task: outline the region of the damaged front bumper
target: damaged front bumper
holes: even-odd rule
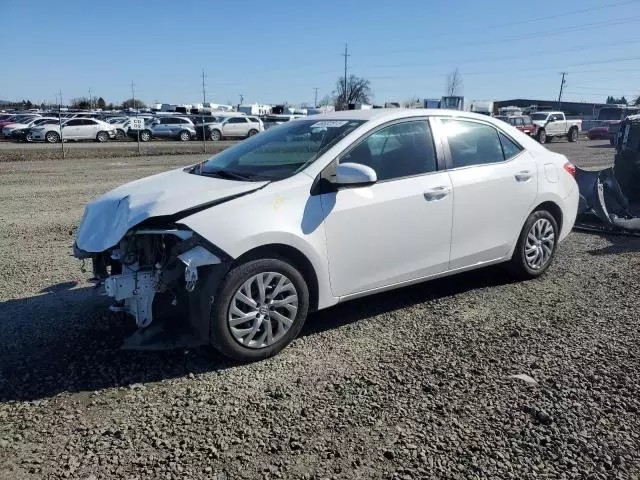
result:
[[[214,293],[218,284],[228,269],[230,257],[191,231],[176,229],[149,229],[139,228],[128,232],[117,246],[100,253],[89,253],[74,245],[74,256],[80,259],[91,258],[93,263],[93,280],[104,287],[106,295],[115,300],[110,310],[131,314],[138,328],[134,335],[125,341],[124,347],[132,349],[162,349],[203,345],[208,343],[209,315]]]

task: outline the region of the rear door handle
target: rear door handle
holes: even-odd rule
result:
[[[450,187],[444,186],[439,186],[431,189],[425,192],[424,195],[425,200],[430,201],[434,201],[442,199],[449,195],[451,191]]]
[[[531,172],[527,170],[525,170],[520,172],[515,175],[515,179],[519,182],[525,182],[531,179],[532,177]]]

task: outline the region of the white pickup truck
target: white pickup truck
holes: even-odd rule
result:
[[[540,143],[545,143],[549,141],[554,137],[566,137],[569,142],[575,142],[578,138],[578,134],[582,127],[582,120],[567,120],[563,112],[550,111],[534,112],[531,116],[533,124],[537,126],[536,135]]]

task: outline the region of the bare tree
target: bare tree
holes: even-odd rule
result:
[[[77,98],[72,98],[71,103],[72,108],[77,109],[89,109],[91,104],[89,98],[85,97],[81,97]]]
[[[372,92],[369,80],[354,75],[350,75],[347,80],[345,93],[345,82],[344,77],[340,77],[337,81],[336,88],[334,92],[334,104],[337,109],[348,109],[348,104],[363,103],[369,103],[372,97]]]
[[[146,108],[146,104],[138,99],[135,99],[135,103],[133,98],[126,100],[122,102],[121,108],[124,109],[134,108],[135,109]]]
[[[335,105],[335,100],[332,96],[327,94],[318,101],[318,106],[322,106]]]
[[[405,108],[410,108],[415,107],[420,104],[420,100],[417,96],[413,96],[402,102],[402,106]]]
[[[462,77],[459,71],[458,66],[447,76],[446,87],[446,92],[448,96],[457,96],[461,93],[462,87]]]

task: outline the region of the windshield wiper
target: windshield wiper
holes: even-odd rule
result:
[[[200,175],[207,176],[211,176],[231,180],[250,181],[250,176],[245,175],[228,170],[224,170],[220,169],[220,170],[209,171],[205,171],[201,170]]]

